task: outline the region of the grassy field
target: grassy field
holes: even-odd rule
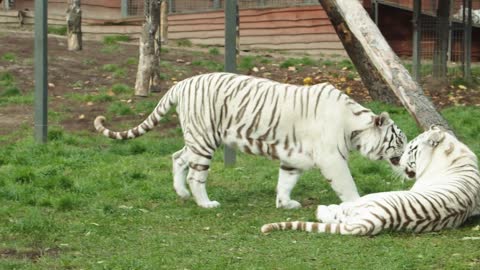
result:
[[[73,133],[54,128],[49,131],[49,143],[45,145],[34,144],[30,127],[24,127],[12,135],[0,137],[0,269],[480,269],[480,240],[467,240],[463,237],[480,237],[479,219],[473,219],[458,230],[417,235],[409,233],[386,233],[372,238],[309,234],[297,232],[280,232],[265,236],[260,233],[261,225],[269,222],[287,220],[314,220],[314,211],[317,204],[339,203],[338,199],[318,171],[310,171],[303,175],[293,193],[293,198],[298,199],[305,207],[299,210],[283,210],[274,208],[275,190],[278,163],[261,158],[240,154],[235,168],[224,168],[221,150],[216,153],[209,177],[208,190],[211,198],[222,203],[219,209],[200,209],[191,201],[180,201],[172,189],[171,154],[183,146],[180,128],[152,132],[134,141],[118,142],[87,132]],[[362,194],[410,188],[411,183],[404,183],[394,175],[386,163],[369,161],[354,154],[350,161],[352,173]],[[459,137],[480,155],[479,125],[480,107],[451,107],[442,112],[458,133]],[[404,110],[376,103],[365,104],[377,111],[386,110],[411,139],[419,132],[413,121]],[[110,123],[118,128],[121,123]]]

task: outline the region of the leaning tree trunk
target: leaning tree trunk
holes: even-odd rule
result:
[[[67,10],[67,15],[66,19],[67,23],[67,38],[68,50],[74,51],[75,50],[82,50],[82,41],[81,22],[81,18],[82,14],[80,6],[80,0],[72,0]]]
[[[158,87],[154,84],[159,82],[155,78],[159,68],[159,60],[156,54],[156,42],[155,37],[159,28],[160,16],[160,0],[145,0],[145,21],[142,27],[142,32],[140,37],[139,52],[139,61],[135,87],[135,95],[140,96],[148,96],[150,90]]]
[[[446,120],[438,113],[430,100],[425,96],[421,87],[412,78],[397,56],[390,47],[377,27],[371,19],[359,1],[353,0],[318,0],[326,12],[346,50],[373,99],[389,102],[395,102],[399,100],[416,121],[421,128],[427,129],[433,124],[440,125],[451,131]]]

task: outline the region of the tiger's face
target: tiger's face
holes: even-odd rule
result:
[[[407,137],[393,121],[385,111],[379,115],[374,117],[372,126],[364,130],[352,132],[352,143],[361,154],[372,160],[387,160],[391,165],[395,167],[399,166],[400,158],[404,152],[407,141]]]
[[[443,140],[445,136],[445,132],[433,125],[430,129],[422,133],[415,138],[407,144],[406,149],[400,160],[400,170],[407,179],[414,179],[422,171],[430,164],[431,158],[432,149],[438,146]]]

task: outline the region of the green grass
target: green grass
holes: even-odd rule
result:
[[[7,72],[0,72],[0,105],[7,104],[33,104],[33,93],[29,92],[30,93],[24,96],[16,84],[15,78],[11,73]]]
[[[101,52],[106,54],[110,54],[117,53],[120,51],[121,51],[121,47],[117,44],[108,44],[110,45],[105,45],[101,48]]]
[[[101,87],[98,92],[93,93],[89,93],[75,92],[65,94],[65,97],[72,100],[84,102],[109,102],[114,100],[114,99],[108,92],[108,88],[104,87]]]
[[[21,94],[20,90],[17,87],[13,86],[9,86],[5,88],[6,89],[0,92],[0,97],[5,97],[20,96]]]
[[[187,39],[179,39],[177,40],[176,41],[176,45],[180,47],[192,47],[192,45],[193,45],[191,41]]]
[[[48,26],[47,32],[50,34],[53,34],[65,36],[67,33],[67,27],[65,26]]]
[[[195,66],[200,66],[205,68],[209,70],[210,71],[223,71],[224,67],[224,65],[215,61],[211,60],[208,60],[202,59],[200,60],[196,60],[192,61],[192,65]]]
[[[133,89],[127,85],[123,84],[114,84],[111,88],[112,92],[118,95],[122,94],[126,94],[131,95],[133,94]]]
[[[287,68],[293,66],[297,66],[295,67],[302,66],[312,66],[316,64],[316,62],[310,58],[308,57],[304,57],[302,58],[289,58],[281,63],[280,66],[282,68]]]
[[[322,66],[329,67],[333,66],[334,65],[336,64],[331,60],[325,60],[321,62]]]
[[[118,77],[122,77],[126,75],[126,69],[115,64],[106,64],[102,66],[102,70],[106,72],[111,72],[113,77],[118,78]]]
[[[130,115],[134,114],[133,110],[131,109],[129,105],[123,102],[117,101],[115,102],[114,102],[108,106],[107,111],[110,115],[121,115],[119,116],[126,115]]]
[[[128,65],[136,65],[134,66],[138,65],[138,58],[134,57],[130,57],[124,62]]]
[[[16,56],[14,53],[6,53],[2,55],[1,59],[5,61],[11,62],[15,62],[17,57]]]
[[[341,69],[351,70],[355,70],[355,67],[351,61],[347,59],[343,59],[345,60],[340,61],[339,65]]]
[[[84,59],[83,62],[84,65],[96,65],[97,63],[97,61],[93,59]]]
[[[210,55],[219,55],[220,53],[219,49],[217,48],[210,48],[208,52],[209,52]]]
[[[103,39],[103,44],[106,45],[113,45],[118,43],[119,42],[128,42],[130,39],[130,37],[126,35],[112,35],[108,36],[104,36]]]
[[[263,223],[289,219],[296,220],[313,220],[316,204],[338,203],[338,199],[317,169],[308,171],[301,178],[291,196],[303,202],[310,202],[310,206],[297,210],[282,210],[274,207],[278,162],[239,153],[236,167],[224,168],[222,161],[222,150],[215,154],[209,176],[208,189],[210,197],[223,203],[219,209],[199,209],[192,200],[184,201],[177,199],[172,187],[171,155],[184,145],[179,128],[167,129],[164,124],[142,137],[131,141],[115,141],[87,131],[73,133],[57,127],[49,130],[49,144],[34,144],[30,128],[0,147],[0,253],[9,250],[16,250],[18,254],[39,253],[36,262],[17,256],[1,255],[0,269],[478,269],[480,265],[479,240],[462,240],[463,237],[480,237],[480,232],[472,230],[480,221],[477,217],[459,229],[418,235],[407,233],[384,233],[374,238],[309,234],[297,232],[277,232],[264,237],[259,230]],[[385,162],[372,162],[353,153],[350,162],[351,171],[362,194],[408,188],[412,183],[402,183],[392,172]],[[480,107],[453,107],[442,111],[461,139],[480,155],[479,125]],[[420,131],[404,109],[379,103],[370,103],[365,105],[376,112],[387,111],[411,139]],[[145,101],[135,109],[151,112],[156,103]],[[107,124],[111,128],[131,127],[134,123],[122,123],[109,120]],[[172,114],[167,122],[174,124],[176,120]],[[141,117],[133,122],[139,124]]]
[[[255,68],[256,62],[256,58],[253,56],[243,56],[245,57],[241,57],[238,66],[239,70],[245,70],[243,71],[251,70],[254,66]]]

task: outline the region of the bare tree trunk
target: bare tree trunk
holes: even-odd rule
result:
[[[155,52],[154,56],[152,69],[153,77],[151,83],[150,88],[152,92],[158,92],[161,90],[160,87],[161,80],[160,73],[160,63],[161,49],[162,41],[161,32],[162,26],[160,20],[161,22],[161,13],[160,11],[159,26],[157,29],[156,37],[155,38]],[[162,1],[162,3],[164,2],[166,1]]]
[[[389,102],[395,102],[399,100],[416,121],[421,128],[427,129],[433,124],[440,125],[451,131],[451,129],[446,121],[436,110],[433,104],[424,94],[423,90],[412,78],[397,56],[390,47],[377,27],[371,19],[359,1],[351,0],[319,0],[331,21],[347,52],[358,70],[364,84],[368,89],[373,99]]]
[[[442,81],[446,81],[447,69],[448,40],[450,31],[449,30],[450,4],[450,0],[439,0],[439,4],[437,12],[437,26],[436,28],[437,38],[435,41],[434,47],[433,70],[433,74],[434,78],[441,79]]]
[[[80,0],[72,0],[67,10],[67,15],[66,19],[67,23],[67,38],[68,50],[74,51],[75,50],[82,50],[82,39],[81,24],[81,20],[82,14],[80,6]]]
[[[160,19],[161,21],[160,26],[161,30],[160,35],[161,38],[160,39],[162,44],[167,44],[168,42],[168,9],[169,11],[168,5],[168,1],[163,0],[161,4],[161,10]]]
[[[155,42],[156,44],[155,38],[159,26],[160,18],[160,0],[145,0],[145,22],[142,27],[142,31],[140,39],[139,50],[139,61],[137,74],[135,88],[135,95],[140,96],[148,96],[149,93],[156,80],[154,80],[155,74],[159,69],[159,61],[156,55]]]

